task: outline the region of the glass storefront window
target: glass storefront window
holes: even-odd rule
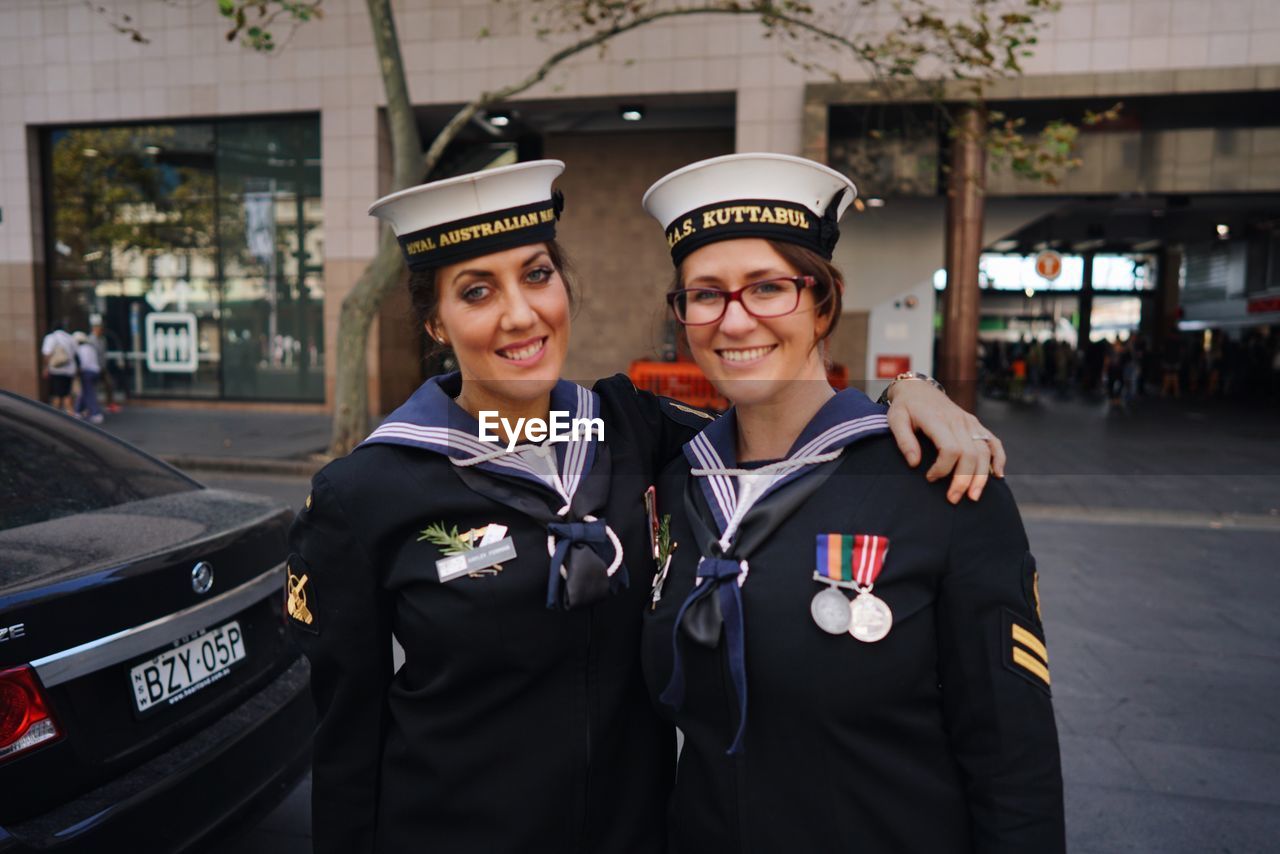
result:
[[[49,316],[85,332],[100,317],[109,349],[108,366],[116,386],[134,396],[323,401],[323,242],[318,118],[290,118],[51,130],[46,134],[49,283]]]
[[[1082,288],[1084,265],[1083,257],[1079,255],[1062,255],[1062,273],[1054,280],[1043,279],[1035,269],[1036,256],[999,253],[983,253],[980,257],[980,270],[979,283],[981,288],[1005,291],[1039,292],[1044,291],[1078,291]],[[1095,254],[1093,258],[1093,289],[1107,291],[1148,291],[1154,288],[1154,257],[1142,254]],[[944,290],[946,282],[946,270],[940,267],[934,274],[933,281],[936,290]]]

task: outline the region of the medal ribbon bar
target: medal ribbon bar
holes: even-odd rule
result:
[[[827,580],[849,582],[853,580],[852,567],[852,557],[854,542],[853,535],[831,534],[819,534],[816,538],[816,565],[818,573]]]
[[[859,590],[869,590],[878,577],[883,566],[889,544],[888,537],[867,534],[847,535],[830,533],[816,535],[816,561],[817,575],[823,580],[834,582],[843,587],[851,586]]]
[[[882,570],[889,544],[889,538],[877,535],[858,534],[854,545],[853,562],[856,567],[856,574],[854,580],[859,590],[870,590]]]

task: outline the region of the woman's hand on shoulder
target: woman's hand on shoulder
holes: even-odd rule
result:
[[[973,415],[960,407],[942,392],[926,382],[905,381],[894,384],[887,420],[899,448],[910,465],[917,466],[923,456],[916,432],[923,432],[938,448],[938,457],[925,476],[930,482],[952,475],[947,499],[956,504],[966,495],[972,500],[978,500],[986,486],[990,474],[1003,478],[1005,473],[1006,455],[1002,442]]]

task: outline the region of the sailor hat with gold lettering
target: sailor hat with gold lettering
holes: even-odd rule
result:
[[[678,267],[691,252],[716,241],[744,238],[761,238],[784,241],[808,248],[829,260],[838,238],[838,220],[857,194],[854,184],[839,172],[808,159],[773,153],[742,153],[703,160],[674,171],[654,183],[644,195],[642,205],[665,229],[674,264]]]
[[[562,193],[552,190],[553,181],[563,172],[566,164],[557,160],[539,160],[477,172],[413,187],[380,198],[370,206],[368,213],[385,221],[392,226],[411,270],[426,270],[519,246],[552,240],[563,203]]]

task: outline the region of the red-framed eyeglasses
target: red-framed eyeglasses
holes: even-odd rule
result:
[[[701,326],[715,323],[722,319],[730,303],[739,302],[747,313],[756,318],[764,319],[785,316],[797,310],[802,289],[816,286],[816,279],[812,275],[774,278],[749,284],[735,291],[711,288],[690,288],[673,291],[667,294],[666,298],[677,320],[685,326]]]

